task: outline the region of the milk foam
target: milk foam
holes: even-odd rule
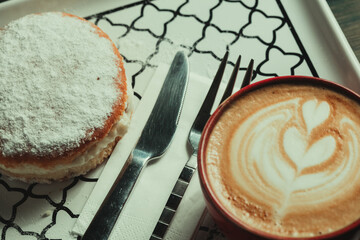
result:
[[[356,206],[360,204],[355,192],[360,190],[360,158],[359,151],[360,125],[356,111],[360,111],[360,107],[343,97],[329,90],[320,90],[310,86],[300,91],[291,89],[290,94],[273,95],[268,99],[265,94],[270,94],[273,90],[266,90],[253,97],[247,96],[242,100],[235,103],[225,112],[214,129],[209,142],[208,148],[213,150],[208,153],[209,172],[214,174],[213,166],[220,166],[219,177],[215,174],[211,179],[213,186],[220,186],[219,182],[226,181],[219,198],[238,214],[241,220],[257,226],[263,230],[287,236],[310,236],[338,229],[356,220],[360,215],[360,207],[353,209],[344,205]],[[341,216],[342,220],[334,220],[335,214]],[[332,95],[342,100],[337,103]],[[225,143],[220,145],[215,142]]]

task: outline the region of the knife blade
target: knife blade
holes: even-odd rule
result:
[[[175,56],[166,77],[155,104],[136,145],[100,207],[83,236],[82,240],[103,240],[108,239],[117,219],[125,204],[137,180],[143,169],[149,161],[160,157],[165,153],[169,146],[176,130],[181,112],[187,86],[189,71],[188,60],[183,52],[178,52]]]

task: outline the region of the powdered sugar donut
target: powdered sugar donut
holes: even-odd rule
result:
[[[57,12],[50,12],[38,14],[31,14],[9,23],[0,33],[0,173],[29,182],[50,182],[83,174],[94,168],[109,156],[118,140],[126,133],[130,120],[132,109],[131,104],[132,88],[127,82],[122,57],[111,40],[100,28],[84,19],[70,14]]]

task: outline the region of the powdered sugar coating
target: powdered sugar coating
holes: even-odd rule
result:
[[[116,58],[111,42],[107,39],[98,35],[90,23],[59,13],[52,12],[48,13],[29,15],[8,24],[0,34],[0,151],[4,156],[21,155],[28,153],[35,155],[43,155],[70,150],[78,146],[81,141],[89,138],[95,129],[103,127],[104,122],[112,112],[114,104],[121,94],[115,86],[115,78],[119,72],[115,65]]]

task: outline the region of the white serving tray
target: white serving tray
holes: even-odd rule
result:
[[[176,51],[183,50],[189,55],[191,71],[211,80],[226,49],[230,51],[230,66],[240,53],[243,57],[239,76],[242,77],[245,67],[252,57],[255,61],[255,82],[275,75],[315,75],[344,85],[360,93],[360,65],[329,8],[325,0],[244,0],[239,2],[221,1],[174,0],[170,1],[163,0],[151,1],[145,6],[145,1],[123,0],[118,1],[74,0],[55,1],[44,0],[8,1],[0,4],[0,28],[10,21],[27,14],[48,11],[64,11],[84,17],[95,23],[110,35],[124,57],[127,77],[132,79],[138,104],[156,67],[161,63],[169,64]],[[0,218],[1,240],[18,239],[34,239],[42,237],[53,239],[71,239],[69,233],[94,186],[102,167],[87,176],[52,185],[24,184],[0,176]],[[194,235],[196,239],[215,239],[222,236],[212,224],[211,219],[200,223]],[[230,75],[231,67],[229,66],[224,79]]]

